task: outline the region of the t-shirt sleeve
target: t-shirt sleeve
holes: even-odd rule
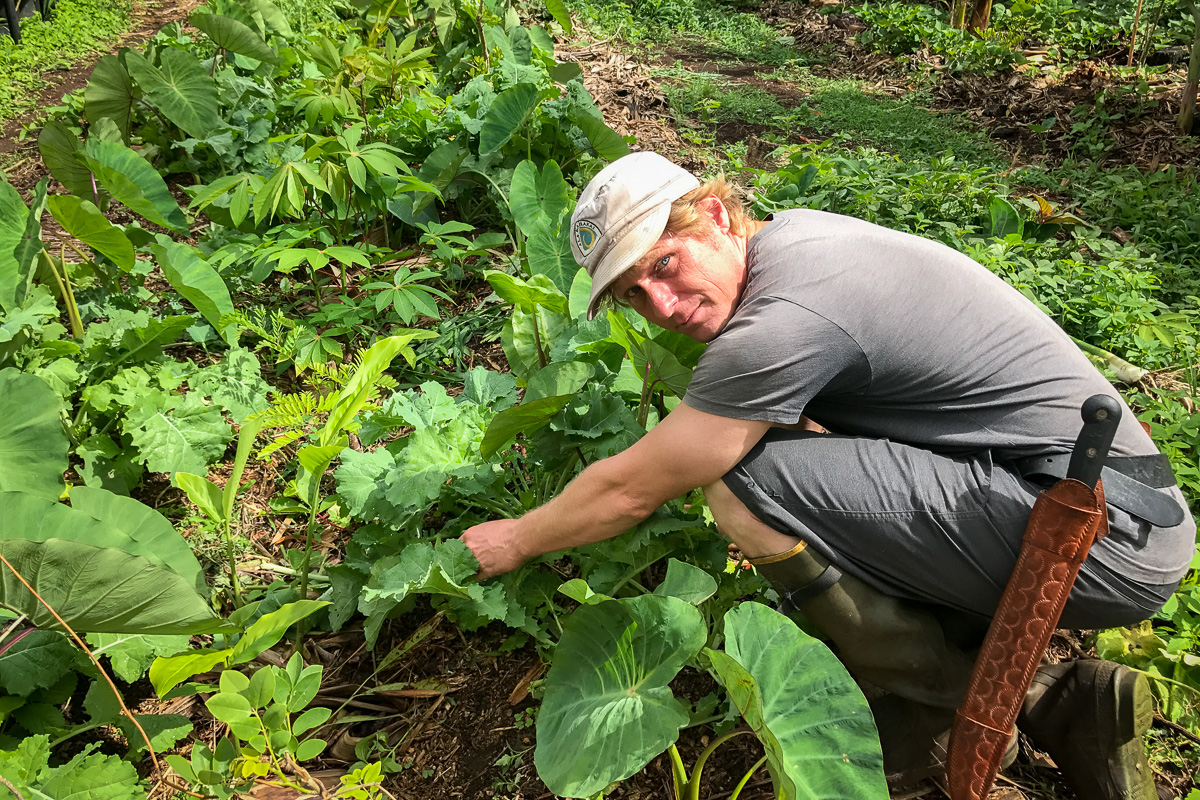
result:
[[[821,315],[790,300],[774,296],[755,297],[737,311],[732,320],[702,355],[683,401],[691,407],[719,416],[787,424],[795,423],[810,400],[819,394],[861,391],[870,383],[870,365],[860,346],[843,329]]]

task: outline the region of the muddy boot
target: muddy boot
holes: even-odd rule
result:
[[[1127,667],[1106,661],[1084,660],[1040,667],[1035,676],[1018,719],[1018,725],[1038,746],[1049,753],[1080,800],[1157,800],[1158,796],[1142,739],[1153,721],[1153,703],[1149,685],[1145,676]]]
[[[947,642],[938,619],[919,606],[882,593],[857,578],[844,574],[802,543],[788,552],[749,560],[781,595],[780,612],[799,610],[831,639],[837,654],[852,675],[890,693],[871,702],[879,731],[889,785],[899,789],[944,772],[945,746],[953,716],[965,692],[972,670],[972,659],[961,650]]]

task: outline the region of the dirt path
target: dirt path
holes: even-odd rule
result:
[[[97,52],[78,61],[69,68],[49,71],[42,75],[47,84],[39,93],[33,109],[15,118],[5,121],[0,136],[0,154],[7,154],[31,146],[32,140],[18,141],[17,137],[23,126],[38,119],[45,108],[60,104],[63,95],[85,86],[96,63],[105,53]],[[143,44],[169,22],[185,18],[200,4],[200,0],[181,0],[175,3],[168,0],[134,0],[129,30],[119,36],[108,51],[114,53],[123,47]]]

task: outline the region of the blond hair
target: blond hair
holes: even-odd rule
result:
[[[712,228],[711,216],[697,206],[699,202],[710,196],[716,196],[724,206],[729,218],[731,232],[735,235],[745,235],[750,219],[732,184],[725,180],[723,174],[706,182],[673,202],[664,232],[668,236],[701,236]]]

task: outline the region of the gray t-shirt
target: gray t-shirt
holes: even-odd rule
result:
[[[690,407],[720,416],[791,424],[802,414],[838,433],[888,439],[952,456],[990,450],[997,461],[1070,450],[1081,426],[1080,406],[1087,397],[1102,392],[1121,398],[1067,335],[1028,299],[968,257],[942,244],[849,217],[812,210],[778,212],[748,243],[748,283],[732,318],[701,358],[684,400]],[[1107,565],[1146,581],[1167,583],[1185,571],[1194,544],[1166,536],[1162,542],[1139,542],[1137,553],[1125,552]],[[1126,407],[1111,454],[1142,455],[1158,451]]]

